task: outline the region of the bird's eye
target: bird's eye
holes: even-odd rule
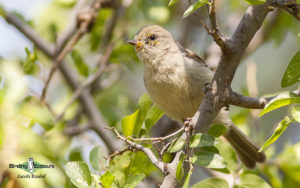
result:
[[[151,39],[149,40],[155,40],[156,38],[156,36],[155,35],[151,35],[149,38]]]

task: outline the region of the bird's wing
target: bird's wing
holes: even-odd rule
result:
[[[200,57],[192,51],[188,49],[184,48],[178,43],[177,44],[180,50],[183,54],[184,56],[192,59],[204,66],[210,68],[201,57]]]

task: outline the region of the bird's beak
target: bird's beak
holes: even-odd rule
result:
[[[135,40],[129,40],[126,42],[132,45],[135,46],[137,45],[137,40],[133,39]]]

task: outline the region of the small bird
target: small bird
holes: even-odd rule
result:
[[[134,46],[138,57],[144,66],[144,81],[146,88],[151,100],[169,117],[180,122],[184,122],[188,118],[193,117],[200,105],[203,99],[204,95],[203,89],[207,83],[211,83],[214,73],[205,63],[202,59],[190,50],[183,48],[179,43],[175,41],[170,33],[160,26],[156,25],[144,26],[138,33],[133,40],[127,42]],[[265,154],[256,147],[245,134],[240,131],[232,122],[228,115],[228,110],[222,109],[217,116],[213,124],[223,124],[229,127],[224,136],[233,147],[243,164],[249,168],[254,168],[257,162],[264,162],[266,158]]]

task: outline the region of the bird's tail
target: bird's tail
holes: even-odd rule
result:
[[[257,162],[263,163],[266,159],[266,156],[264,152],[259,152],[259,148],[249,139],[247,135],[246,135],[242,132],[235,126],[234,125],[230,125],[228,130],[227,131],[223,136],[228,140],[235,150],[239,158],[246,167],[251,168],[255,168]]]

